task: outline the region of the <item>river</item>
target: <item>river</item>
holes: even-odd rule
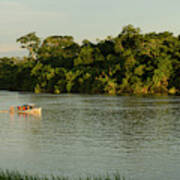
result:
[[[64,94],[60,95],[42,94],[24,93],[0,91],[0,110],[7,109],[12,105],[18,105],[26,103],[34,103],[43,108],[42,117],[4,113],[0,113],[0,168],[12,170],[17,170],[31,174],[50,175],[50,174],[67,176],[71,177],[96,176],[107,174],[119,173],[128,179],[141,180],[153,180],[160,179],[167,180],[171,179],[175,180],[179,180],[180,172],[180,97],[169,96],[163,97],[137,97],[123,96],[117,97],[113,96],[93,95],[81,95]]]

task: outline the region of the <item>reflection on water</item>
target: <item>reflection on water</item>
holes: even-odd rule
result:
[[[16,169],[32,173],[65,175],[78,177],[85,175],[96,175],[119,172],[127,177],[140,180],[165,179],[179,179],[180,174],[179,170],[180,166],[180,118],[180,97],[148,97],[144,98],[136,97],[115,97],[101,96],[77,95],[21,94],[14,92],[6,92],[4,91],[0,93],[0,108],[5,109],[12,105],[16,105],[28,103],[34,103],[43,108],[42,117],[40,118],[32,116],[18,115],[0,114],[0,168]]]

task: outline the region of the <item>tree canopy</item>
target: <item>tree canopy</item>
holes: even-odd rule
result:
[[[50,36],[42,40],[33,32],[23,36],[17,39],[22,48],[26,48],[30,54],[26,57],[20,58],[9,57],[0,58],[0,89],[24,91],[33,91],[37,93],[45,92],[52,93],[103,93],[115,95],[120,95],[125,93],[130,94],[180,94],[180,35],[176,36],[172,33],[167,31],[159,33],[152,32],[143,34],[140,29],[130,25],[124,27],[120,33],[115,37],[108,37],[103,40],[98,40],[96,43],[84,40],[81,45],[75,42],[73,36]]]

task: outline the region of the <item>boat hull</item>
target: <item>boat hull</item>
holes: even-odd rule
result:
[[[34,109],[24,110],[20,111],[22,110],[17,110],[17,113],[22,114],[26,114],[37,115],[41,115],[42,111],[42,108],[34,108],[32,108]]]

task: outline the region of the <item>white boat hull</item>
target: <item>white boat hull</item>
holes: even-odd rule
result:
[[[21,110],[23,111],[19,110],[18,109],[17,113],[24,114],[38,115],[41,115],[42,111],[42,108],[32,108],[34,109],[25,110]]]

